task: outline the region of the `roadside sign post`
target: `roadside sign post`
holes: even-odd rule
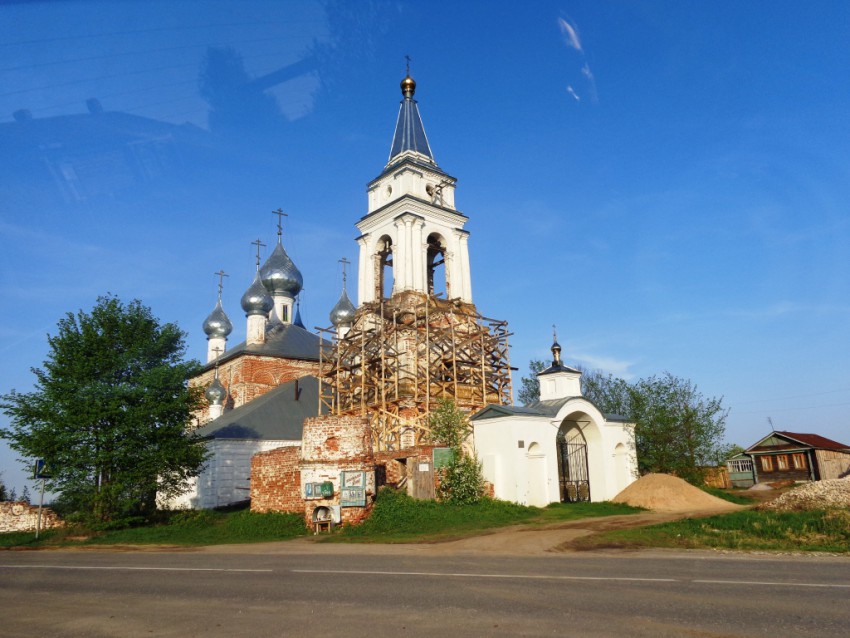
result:
[[[35,537],[37,541],[38,537],[39,539],[42,519],[43,502],[45,487],[45,479],[50,477],[49,470],[44,459],[37,459],[34,468],[34,478],[42,480],[41,481],[39,504],[37,519],[37,525]]]

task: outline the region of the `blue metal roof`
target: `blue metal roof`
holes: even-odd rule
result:
[[[399,114],[390,153],[390,161],[395,157],[406,151],[413,151],[426,156],[433,162],[434,158],[428,142],[416,100],[411,97],[405,97],[401,102]]]

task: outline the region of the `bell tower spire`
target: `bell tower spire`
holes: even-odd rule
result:
[[[364,304],[409,291],[427,295],[443,293],[447,298],[457,298],[466,303],[472,304],[472,296],[468,249],[468,232],[464,228],[467,217],[455,209],[455,180],[437,165],[425,131],[417,101],[413,98],[417,85],[411,76],[408,55],[406,75],[400,84],[402,97],[388,162],[379,176],[368,185],[368,211],[357,225],[362,234],[358,239],[360,250],[358,273],[358,304]]]

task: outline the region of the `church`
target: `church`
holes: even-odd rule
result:
[[[208,342],[206,367],[189,385],[204,389],[208,407],[197,419],[195,432],[206,440],[210,456],[207,465],[187,494],[171,506],[209,508],[251,500],[252,509],[303,511],[308,519],[358,520],[381,484],[395,485],[420,498],[433,498],[435,477],[443,457],[431,442],[427,416],[440,400],[450,399],[471,418],[475,433],[471,443],[495,497],[538,506],[556,501],[608,500],[636,477],[633,425],[619,417],[603,414],[580,394],[580,372],[561,363],[559,345],[553,345],[553,365],[540,374],[541,400],[527,407],[513,406],[508,323],[480,313],[473,300],[466,215],[455,207],[456,180],[436,164],[415,97],[416,84],[409,74],[401,82],[402,97],[387,164],[367,186],[367,210],[356,224],[358,231],[357,306],[349,299],[345,270],[340,298],[329,314],[330,326],[314,334],[303,328],[298,301],[304,278],[284,248],[280,220],[275,248],[263,263],[257,239],[256,275],[240,300],[246,317],[244,342],[228,347],[233,324],[222,309],[221,271],[218,301],[203,326]]]

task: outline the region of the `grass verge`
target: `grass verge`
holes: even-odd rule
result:
[[[343,527],[338,533],[324,538],[325,542],[371,542],[390,543],[425,542],[470,536],[485,530],[522,523],[546,524],[597,516],[635,513],[642,510],[630,506],[610,503],[590,503],[554,504],[544,508],[527,507],[503,501],[485,499],[476,504],[460,505],[413,499],[405,494],[389,489],[381,489],[370,518],[360,525]]]
[[[0,548],[27,548],[90,545],[144,545],[148,544],[189,546],[265,542],[290,539],[308,533],[300,515],[279,513],[259,514],[245,510],[234,512],[220,512],[209,510],[190,510],[183,512],[174,512],[166,515],[166,521],[159,524],[99,532],[76,528],[46,530],[36,542],[33,533],[0,534]]]
[[[751,495],[725,489],[704,486],[699,488],[711,495],[716,497],[736,504],[745,505],[751,505],[759,501],[758,499]]]
[[[580,549],[620,548],[629,549],[656,547],[683,549],[718,549],[784,551],[816,551],[850,553],[850,509],[783,512],[748,510],[705,518],[689,519],[652,526],[599,533],[575,540],[574,547]]]

